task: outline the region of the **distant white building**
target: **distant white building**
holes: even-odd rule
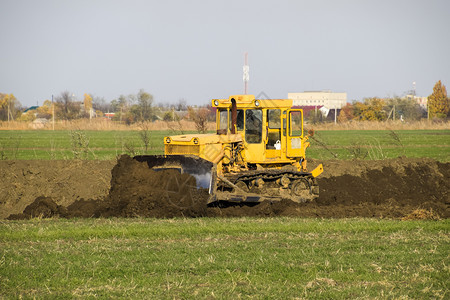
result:
[[[347,93],[344,92],[340,93],[332,92],[328,90],[322,91],[308,91],[296,93],[288,93],[288,99],[293,99],[293,106],[323,106],[329,109],[339,109],[346,105],[347,101]]]
[[[428,110],[427,104],[428,100],[428,97],[421,97],[409,94],[406,97],[408,100],[415,101],[419,104],[422,109],[427,110]]]

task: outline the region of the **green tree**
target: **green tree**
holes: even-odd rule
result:
[[[113,120],[122,122],[124,119],[128,125],[132,121],[128,119],[132,116],[127,116],[127,115],[129,111],[133,96],[131,94],[130,96],[120,95],[118,99],[115,99],[111,101],[111,109],[114,113],[115,111],[115,116]]]
[[[442,84],[440,80],[434,85],[433,92],[428,98],[428,104],[429,114],[431,118],[446,118],[449,112],[449,100],[447,96],[446,86]]]
[[[153,116],[152,111],[153,96],[142,89],[141,89],[137,95],[138,114],[136,116],[136,120],[141,121],[145,121],[152,120]]]
[[[171,110],[164,112],[163,120],[166,121],[171,121],[175,120],[175,113]]]
[[[110,105],[111,111],[119,113],[119,112],[124,111],[125,111],[129,104],[129,102],[128,98],[124,95],[120,95],[118,99],[116,99],[112,100]]]
[[[152,105],[153,101],[153,96],[141,89],[138,94],[131,94],[127,96],[121,95],[118,99],[111,102],[111,107],[116,113],[115,120],[125,121],[126,124],[130,124],[135,122],[152,121],[154,117]]]
[[[406,120],[418,120],[423,117],[424,111],[417,102],[413,99],[396,97],[392,98],[385,99],[385,105],[384,110],[389,114],[390,112],[389,118],[399,120],[401,115]]]

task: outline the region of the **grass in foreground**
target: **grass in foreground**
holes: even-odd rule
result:
[[[204,219],[104,219],[5,221],[0,222],[0,296],[10,298],[25,297],[70,298],[76,297],[123,298],[223,298],[227,299],[246,298],[320,298],[325,299],[348,298],[448,298],[449,260],[450,246],[449,221],[403,221],[366,219],[328,220],[284,218],[264,218]]]

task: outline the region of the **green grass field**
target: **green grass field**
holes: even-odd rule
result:
[[[163,143],[163,137],[174,133],[169,131],[151,131],[149,147],[145,150],[144,142],[139,135],[139,131],[50,131],[28,130],[26,131],[0,131],[0,159],[70,159],[77,157],[90,159],[109,160],[113,159],[118,155],[125,153],[133,155],[138,154],[162,154],[164,150]],[[400,130],[396,131],[380,130],[367,130],[363,131],[355,130],[318,131],[310,141],[311,145],[307,152],[309,158],[324,159],[330,159],[334,158],[341,159],[377,159],[394,158],[399,156],[414,157],[428,157],[445,162],[450,161],[450,130]]]
[[[405,221],[362,219],[332,220],[285,218],[254,218],[214,219],[203,218],[162,220],[148,219],[35,219],[27,221],[0,221],[0,298],[82,298],[91,297],[106,298],[189,299],[236,299],[240,298],[273,299],[337,299],[342,298],[449,299],[449,286],[450,221]]]
[[[446,162],[450,161],[450,130],[399,130],[395,131],[383,130],[342,130],[340,131],[321,131],[316,133],[311,142],[312,146],[308,149],[310,157],[321,159],[328,159],[332,158],[343,159],[350,159],[354,158],[365,159],[376,159],[393,158],[401,156],[412,157],[427,157]]]
[[[26,130],[28,131],[0,131],[0,155],[7,159],[72,159],[77,151],[86,151],[86,158],[90,159],[109,160],[113,160],[119,155],[124,153],[133,154],[144,154],[145,148],[138,131],[44,131]],[[165,135],[172,134],[168,131],[152,131],[150,134],[150,141],[147,154],[163,154],[164,148],[162,141]],[[73,136],[72,133],[78,133],[78,136]],[[84,140],[80,139],[80,135]]]

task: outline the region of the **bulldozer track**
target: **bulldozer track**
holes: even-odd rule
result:
[[[279,201],[283,199],[288,199],[302,203],[312,201],[318,197],[318,185],[316,180],[310,173],[281,170],[265,170],[263,171],[250,171],[250,173],[228,176],[226,180],[221,180],[233,190],[227,192],[219,187],[217,193],[228,199],[235,199],[239,198],[239,194],[243,194],[242,186],[238,186],[241,181],[250,190],[240,197],[246,201],[258,202],[266,200],[273,201]],[[258,189],[251,188],[258,182],[262,184],[269,183],[271,186]],[[282,180],[286,180],[283,185]],[[279,191],[277,195],[273,194]],[[278,179],[281,181],[277,183]]]
[[[313,179],[313,176],[309,173],[300,173],[285,171],[284,171],[277,174],[273,173],[275,172],[267,173],[262,172],[258,174],[245,175],[241,175],[236,178],[234,183],[236,183],[239,181],[249,181],[254,180],[260,178],[264,180],[275,180],[280,178],[286,175],[290,179],[294,180],[306,178],[311,179]]]

